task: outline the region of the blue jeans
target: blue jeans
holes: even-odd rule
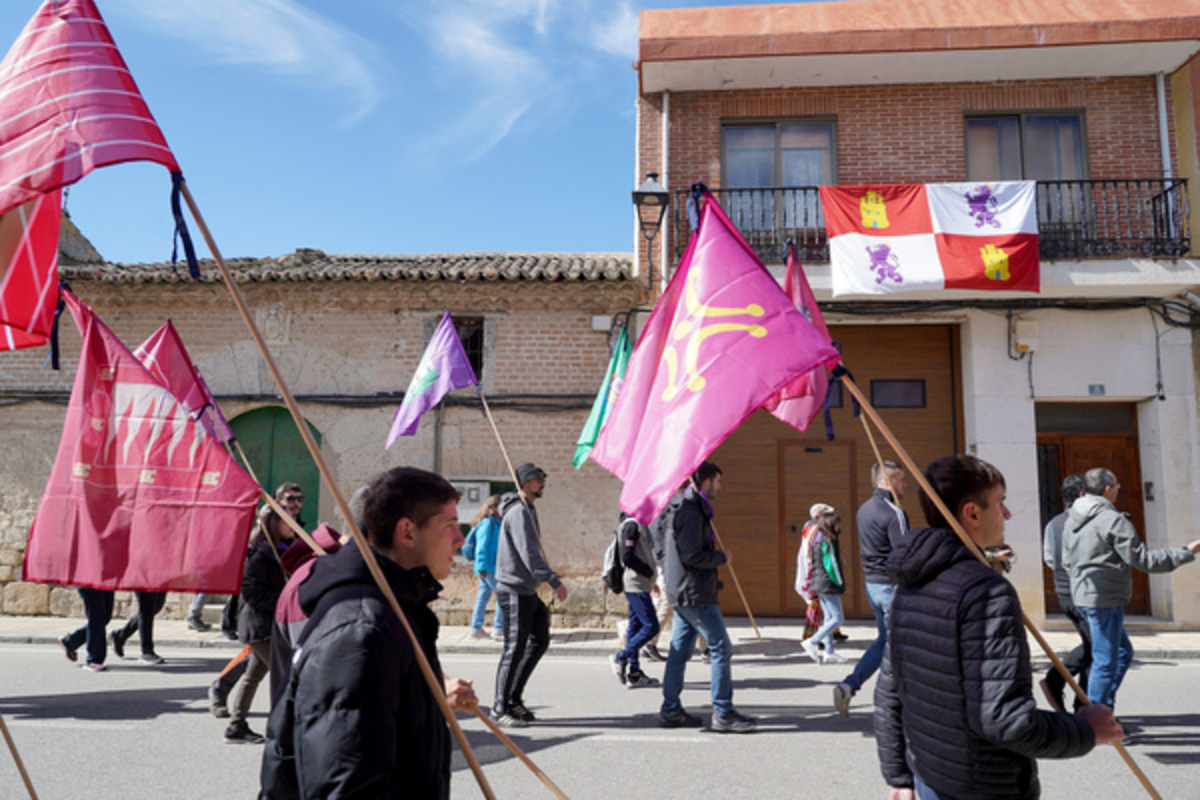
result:
[[[824,616],[821,626],[815,631],[810,640],[811,644],[815,647],[822,642],[825,642],[826,653],[833,653],[835,649],[835,641],[831,638],[833,633],[844,621],[844,615],[840,595],[834,594],[819,594],[820,605]]]
[[[866,588],[868,601],[874,613],[877,626],[877,637],[871,644],[857,663],[852,673],[843,680],[850,687],[853,694],[857,693],[865,682],[877,671],[882,661],[887,641],[888,629],[888,613],[895,594],[895,586],[890,584],[877,584],[867,583]]]
[[[918,800],[955,800],[951,796],[940,793],[930,787],[921,779],[919,775],[914,774],[914,791]]]
[[[1124,607],[1096,608],[1079,606],[1078,610],[1082,613],[1090,629],[1092,644],[1092,662],[1087,688],[1089,700],[1093,703],[1099,703],[1114,707],[1116,693],[1132,661],[1134,649],[1124,629]]]
[[[712,706],[714,714],[727,714],[732,711],[731,645],[728,638],[719,605],[679,606],[674,608],[675,615],[672,639],[663,678],[663,701],[660,713],[665,714],[682,709],[680,697],[683,686],[686,664],[691,654],[698,634],[702,634],[707,640],[711,656],[710,671]]]
[[[494,573],[482,572],[478,574],[479,584],[476,601],[471,620],[471,630],[479,631],[484,627],[486,607],[490,598],[497,588]],[[497,602],[494,619],[494,630],[501,631],[504,627],[502,606]]]
[[[659,634],[659,625],[652,599],[648,592],[627,592],[626,597],[629,606],[628,615],[628,625],[626,633],[626,647],[617,654],[618,659],[627,661],[631,672],[635,674],[640,671],[639,650]]]

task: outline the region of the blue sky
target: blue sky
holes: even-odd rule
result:
[[[479,251],[632,251],[633,234],[634,139],[637,11],[646,8],[755,4],[660,0],[225,0],[96,0],[105,19],[178,160],[223,256],[279,256],[305,246],[336,253],[404,254]],[[71,217],[110,262],[161,262],[170,258],[169,178],[157,164],[126,164],[95,171],[72,188],[66,204]],[[0,38],[6,51],[40,4],[39,0],[6,0],[0,6]]]

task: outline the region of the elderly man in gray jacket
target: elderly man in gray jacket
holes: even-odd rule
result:
[[[537,595],[537,587],[543,582],[549,583],[559,603],[567,598],[567,590],[546,562],[542,548],[535,501],[541,498],[546,484],[546,472],[530,462],[515,469],[520,492],[506,494],[501,501],[502,524],[498,544],[496,568],[497,606],[502,607],[505,621],[503,650],[497,672],[494,704],[490,714],[498,724],[510,727],[525,727],[535,720],[535,715],[524,706],[523,691],[532,673],[549,646],[550,626],[549,610]]]
[[[1124,607],[1132,595],[1131,568],[1149,573],[1168,572],[1195,559],[1195,554],[1200,551],[1200,538],[1183,547],[1147,550],[1127,516],[1115,507],[1121,484],[1108,468],[1094,468],[1085,473],[1085,494],[1072,503],[1063,533],[1062,560],[1069,573],[1072,600],[1087,621],[1091,635],[1093,660],[1087,686],[1089,701],[1114,707],[1116,693],[1132,660],[1133,647],[1124,629]]]

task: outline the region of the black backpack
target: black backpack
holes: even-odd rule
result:
[[[616,594],[622,594],[624,585],[624,567],[621,550],[621,532],[625,524],[632,522],[636,525],[636,520],[628,518],[620,523],[614,533],[613,539],[605,551],[602,572],[602,577],[605,587]]]

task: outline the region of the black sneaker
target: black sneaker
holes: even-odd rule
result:
[[[490,713],[490,718],[501,727],[520,728],[528,727],[529,723],[507,711],[502,711],[494,707]]]
[[[833,641],[840,643],[849,640],[850,637],[839,630],[835,630],[835,631],[832,635]]]
[[[651,661],[660,663],[666,661],[666,657],[660,652],[656,646],[652,644],[648,644],[641,649],[641,656]]]
[[[626,685],[628,689],[657,686],[660,682],[640,671],[638,672],[629,672]]]
[[[125,638],[120,630],[115,630],[109,635],[114,653],[120,658],[124,658],[124,652]]]
[[[142,653],[139,658],[140,663],[151,665],[161,665],[166,663],[164,658],[163,658],[154,652]]]
[[[211,630],[212,625],[198,618],[188,617],[186,621],[189,629],[194,631],[205,632]]]
[[[682,707],[673,711],[669,712],[660,713],[659,722],[660,727],[668,728],[691,727],[698,727],[703,723],[700,719],[687,713]]]
[[[618,658],[618,654],[614,653],[609,658],[611,667],[615,676],[622,685],[627,684],[627,675],[628,661]]]
[[[756,721],[735,711],[731,711],[726,714],[713,713],[710,728],[716,732],[723,732],[746,733],[753,732],[757,726]]]
[[[224,735],[224,739],[226,743],[239,744],[260,744],[264,742],[263,736],[251,730],[245,721],[240,721],[230,724],[227,728]]]
[[[520,702],[509,704],[508,713],[514,717],[528,723],[536,722],[537,716]]]
[[[210,710],[214,717],[219,718],[226,718],[231,716],[226,703],[226,693],[222,691],[217,681],[213,681],[208,690],[208,697],[210,704]]]

